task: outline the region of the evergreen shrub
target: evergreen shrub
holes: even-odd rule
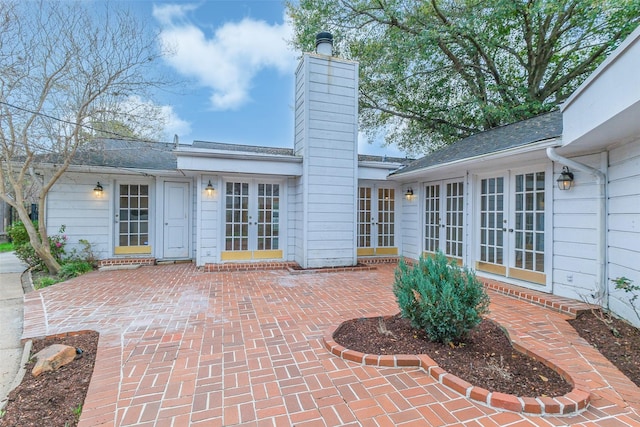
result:
[[[488,313],[489,299],[483,286],[470,269],[460,267],[453,261],[449,262],[443,253],[439,252],[434,257],[421,257],[416,266],[410,266],[402,259],[395,273],[393,289],[402,316],[410,321],[413,327],[424,330],[431,341],[446,343],[462,341],[471,330],[481,322],[482,316]]]

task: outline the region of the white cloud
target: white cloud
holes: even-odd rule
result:
[[[178,135],[181,138],[191,133],[191,123],[180,118],[171,105],[165,105],[160,107],[163,118],[165,123],[163,135],[165,140],[172,141],[174,135]]]
[[[165,48],[174,53],[165,60],[180,74],[197,80],[199,84],[211,89],[210,99],[212,108],[216,110],[237,109],[250,100],[250,88],[255,77],[263,69],[271,68],[283,73],[293,73],[296,61],[294,52],[288,47],[286,40],[290,38],[292,27],[286,18],[283,24],[270,25],[263,21],[245,18],[238,22],[228,22],[217,28],[210,38],[199,28],[186,18],[187,12],[197,9],[195,5],[163,5],[154,7],[153,14],[161,25],[161,40]]]
[[[159,139],[167,141],[172,141],[175,135],[182,137],[191,133],[191,123],[180,118],[171,105],[159,105],[149,100],[143,99],[139,96],[135,95],[129,97],[119,105],[119,110],[127,115],[126,123],[138,134],[153,139]]]
[[[361,154],[374,155],[405,158],[406,154],[398,149],[394,144],[384,146],[383,137],[379,137],[369,143],[365,133],[359,132],[358,135],[358,153]]]

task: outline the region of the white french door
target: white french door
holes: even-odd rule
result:
[[[372,186],[364,186],[358,188],[358,236],[357,234],[358,245],[357,252],[358,256],[393,255],[397,255],[398,251],[395,240],[395,190],[391,188]]]
[[[224,249],[221,255],[222,261],[239,260],[279,259],[283,257],[280,239],[280,216],[281,184],[277,182],[268,182],[249,179],[225,182],[224,219],[225,223],[224,234]]]
[[[510,174],[483,178],[479,180],[480,187],[479,192],[479,253],[475,269],[540,284],[546,286],[545,250],[545,229],[547,228],[545,211],[546,183],[546,175],[544,171]]]
[[[117,185],[117,193],[115,214],[116,230],[116,240],[114,250],[114,255],[150,254],[152,250],[150,239],[150,200],[149,185],[145,184],[130,183]]]
[[[464,182],[460,180],[451,180],[425,184],[425,200],[424,253],[432,254],[439,250],[447,256],[461,261],[463,256],[464,240]]]

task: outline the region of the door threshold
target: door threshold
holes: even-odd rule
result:
[[[157,260],[156,264],[158,265],[175,264],[194,263],[192,259],[164,259],[162,260]]]

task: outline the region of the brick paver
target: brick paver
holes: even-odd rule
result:
[[[507,328],[513,341],[525,350],[548,359],[591,392],[590,408],[572,417],[536,416],[499,411],[467,398],[441,384],[418,367],[374,367],[347,361],[332,354],[323,346],[322,338],[328,327],[354,317],[394,314],[398,311],[392,293],[393,265],[378,265],[375,270],[324,274],[290,274],[286,271],[201,272],[188,263],[126,270],[96,272],[26,295],[24,338],[88,329],[100,331],[97,360],[79,426],[291,426],[506,426],[640,426],[640,390],[574,332],[565,321],[569,316],[510,296],[491,291],[491,317]]]

